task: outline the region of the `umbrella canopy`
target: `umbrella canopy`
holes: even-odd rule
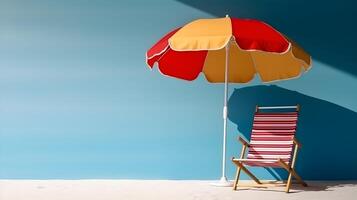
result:
[[[294,42],[267,24],[257,20],[247,19],[229,18],[227,15],[226,18],[210,19],[199,19],[168,33],[151,48],[147,52],[146,57],[146,61],[151,69],[156,62],[161,73],[168,76],[191,81],[197,78],[200,73],[203,72],[207,80],[212,83],[225,83],[224,96],[223,119],[223,143],[222,176],[217,185],[222,186],[227,186],[231,184],[227,181],[225,172],[226,168],[226,150],[227,118],[228,110],[227,106],[228,92],[228,83],[246,83],[253,79],[257,73],[263,82],[269,82],[279,80],[283,80],[297,77],[303,72],[308,70],[311,65],[311,57],[300,47]]]
[[[156,62],[160,71],[166,75],[186,80],[195,80],[202,71],[208,81],[214,83],[225,81],[225,47],[229,45],[229,76],[228,81],[234,83],[244,83],[248,82],[254,78],[255,74],[258,74],[263,82],[268,82],[278,80],[287,79],[299,76],[301,72],[309,70],[311,60],[310,56],[300,47],[288,38],[273,28],[265,23],[257,20],[232,18],[226,17],[227,18],[209,19],[200,19],[192,22],[180,28],[175,29],[166,35],[148,50],[147,55],[147,64],[152,68]]]

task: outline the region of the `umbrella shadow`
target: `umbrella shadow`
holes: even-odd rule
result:
[[[274,85],[270,86],[262,85],[235,89],[228,102],[229,112],[228,119],[234,123],[241,134],[248,139],[250,138],[254,112],[256,105],[274,106],[275,105],[288,105],[301,104],[301,109],[298,124],[297,136],[298,140],[302,143],[302,147],[298,154],[296,170],[304,179],[311,180],[357,180],[357,145],[355,145],[357,138],[356,130],[357,118],[357,113],[345,108],[327,101],[305,95],[298,92],[289,90]],[[278,179],[286,179],[287,175],[284,169],[268,168],[268,172]]]
[[[356,76],[357,72],[354,46],[357,46],[357,41],[355,37],[357,34],[357,27],[352,25],[357,17],[355,10],[357,2],[352,0],[336,1],[331,1],[315,0],[307,2],[303,1],[292,1],[278,0],[274,1],[258,0],[243,1],[229,0],[176,0],[195,8],[211,14],[217,17],[223,17],[227,14],[236,17],[260,19],[272,25],[298,43],[316,59],[333,67]]]

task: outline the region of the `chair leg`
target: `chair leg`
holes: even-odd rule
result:
[[[286,183],[290,185],[289,186],[290,188],[291,180],[291,176],[294,176],[298,182],[304,186],[305,188],[307,185],[302,179],[296,172],[295,169],[289,166],[284,162],[281,160],[279,160],[280,165],[285,169],[288,171],[289,175],[288,183]],[[288,190],[287,188],[287,193],[288,191]],[[289,180],[290,178],[290,182]],[[288,185],[286,186],[288,187]]]
[[[291,169],[291,173],[295,178],[302,186],[307,187],[308,186],[296,172],[292,167]]]
[[[241,169],[242,168],[238,166],[237,168],[235,180],[233,186],[233,190],[237,190],[237,187],[240,175]]]
[[[290,187],[291,186],[292,174],[293,173],[289,172],[288,178],[286,186],[286,193],[289,193]]]
[[[261,184],[261,182],[244,166],[243,165],[243,164],[238,161],[238,162],[235,163],[249,176],[251,177],[249,178],[252,178],[257,184]]]

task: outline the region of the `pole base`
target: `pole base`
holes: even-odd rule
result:
[[[221,179],[219,181],[211,183],[212,186],[223,187],[231,187],[233,186],[233,182],[229,181],[228,181],[226,177],[221,177]]]

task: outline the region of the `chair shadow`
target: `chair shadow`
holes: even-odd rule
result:
[[[356,128],[357,122],[357,113],[345,108],[327,101],[305,95],[298,92],[285,89],[274,85],[269,86],[263,85],[235,89],[229,100],[228,104],[229,112],[228,116],[229,120],[236,124],[238,130],[245,138],[249,140],[251,132],[253,117],[256,105],[274,106],[275,105],[288,105],[301,104],[301,109],[298,122],[297,139],[302,143],[302,147],[298,153],[296,169],[303,179],[310,180],[357,180],[357,145],[355,144],[357,140]],[[267,168],[268,172],[272,174],[277,180],[283,180],[288,176],[285,170],[277,168]]]
[[[357,185],[357,181],[351,182],[344,182],[338,181],[340,182],[332,181],[327,181],[323,182],[319,181],[307,181],[308,187],[304,187],[300,185],[297,183],[292,184],[289,193],[311,192],[318,191],[332,191],[336,188],[351,186],[355,186]],[[261,187],[246,187],[238,188],[238,190],[236,191],[243,190],[266,191],[277,192],[285,192],[285,186],[277,186],[279,187],[274,187],[275,189],[271,187],[265,187],[267,188]]]
[[[234,17],[260,19],[272,25],[295,41],[299,44],[316,59],[331,66],[351,74],[357,76],[355,53],[354,47],[357,46],[357,40],[354,39],[357,34],[357,26],[353,26],[357,17],[355,10],[357,2],[352,0],[336,1],[310,0],[308,3],[304,1],[290,1],[278,0],[274,1],[252,0],[247,1],[225,0],[176,0],[195,8],[211,14],[217,17],[224,17],[226,13]]]
[[[334,191],[334,189],[342,187],[346,187],[351,186],[356,187],[357,185],[357,181],[307,181],[308,186],[306,187],[305,187],[294,181],[291,185],[289,193],[311,192],[318,191]],[[252,185],[246,186],[242,186],[238,187],[238,191],[241,190],[249,190],[260,191],[281,192],[285,192],[285,185],[282,184],[281,181],[275,182],[277,181],[269,181],[270,184],[273,184],[278,183],[278,186],[273,186],[255,185],[255,187],[250,186]],[[286,184],[285,180],[283,183]]]

